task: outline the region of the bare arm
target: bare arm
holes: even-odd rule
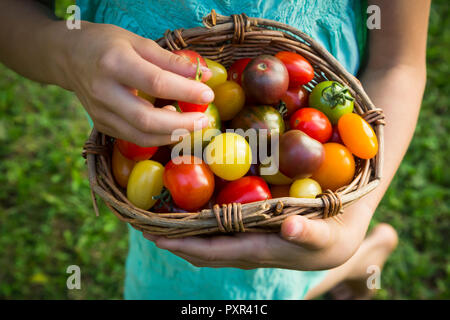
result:
[[[0,5],[0,61],[21,74],[36,81],[54,84],[75,92],[86,110],[90,115],[97,129],[114,137],[125,139],[143,146],[165,145],[171,142],[171,134],[174,129],[184,128],[192,131],[195,125],[201,128],[207,125],[208,118],[200,113],[180,113],[173,111],[173,107],[156,108],[148,101],[136,96],[134,89],[138,89],[152,96],[174,100],[181,100],[196,103],[206,103],[212,101],[214,97],[213,91],[203,83],[186,79],[195,75],[195,66],[183,58],[159,47],[155,42],[113,25],[99,24],[82,21],[80,30],[68,30],[64,21],[58,21],[47,8],[36,1],[26,0],[1,0]],[[204,72],[206,78],[212,75],[207,68]]]

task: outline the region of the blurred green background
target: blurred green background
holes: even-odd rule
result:
[[[81,156],[82,146],[89,133],[89,126],[81,105],[73,94],[54,86],[46,86],[27,80],[0,64],[0,299],[122,299],[124,266],[127,250],[127,227],[101,205],[99,218],[93,212],[84,160]],[[418,125],[408,152],[372,223],[384,221],[393,225],[400,235],[399,246],[387,263],[382,275],[378,299],[449,299],[450,282],[449,245],[450,179],[447,164],[450,154],[449,142],[450,68],[450,16],[448,0],[433,0],[430,20],[428,46],[428,81]],[[81,266],[82,290],[66,290],[67,267],[74,264]],[[57,1],[57,14],[64,17],[64,8],[73,1]]]

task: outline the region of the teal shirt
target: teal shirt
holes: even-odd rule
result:
[[[362,2],[355,0],[203,0],[199,1],[191,0],[80,0],[76,2],[82,8],[82,19],[99,23],[114,24],[148,38],[156,40],[162,36],[167,29],[189,28],[201,25],[201,19],[214,8],[219,14],[226,15],[245,13],[249,16],[276,20],[293,26],[305,32],[321,43],[328,51],[332,53],[349,72],[357,74],[365,42],[364,35],[365,25]],[[142,233],[129,227],[129,252],[126,264],[125,299],[302,299],[307,292],[324,278],[326,271],[307,272],[279,269],[262,268],[251,270],[244,270],[233,268],[198,268],[167,251],[159,249],[151,242],[142,237]]]

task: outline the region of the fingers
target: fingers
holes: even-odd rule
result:
[[[158,66],[162,69],[181,75],[181,76],[194,78],[197,66],[188,60],[161,47],[155,42],[149,39],[139,39],[134,45],[137,52],[146,60]],[[202,80],[206,81],[211,77],[212,73],[208,68],[201,67],[202,75]]]
[[[159,248],[177,252],[178,254],[182,254],[200,260],[209,262],[220,261],[234,261],[242,259],[248,259],[253,256],[252,242],[243,240],[241,237],[219,236],[212,238],[206,238],[190,237],[179,239],[158,238],[155,243]]]
[[[333,241],[332,225],[321,219],[310,219],[297,215],[286,218],[281,227],[281,235],[284,239],[309,249],[322,249],[328,247]]]
[[[198,130],[207,126],[209,121],[207,117],[202,113],[179,113],[169,107],[160,109],[152,106],[148,101],[136,96],[121,85],[110,83],[103,88],[104,95],[100,97],[102,102],[113,112],[137,130],[143,133],[152,133],[162,135],[169,135],[178,129],[184,129],[191,131]]]
[[[149,134],[138,130],[132,126],[115,114],[108,111],[105,107],[104,111],[97,112],[101,119],[98,121],[94,120],[95,127],[101,132],[113,137],[123,139],[135,143],[140,146],[145,147],[169,145],[168,144],[174,143],[172,135]]]
[[[159,98],[170,99],[180,101],[185,101],[198,104],[211,102],[214,98],[214,93],[208,86],[198,81],[191,80],[179,75],[165,70],[145,60],[134,51],[128,52],[120,56],[120,58],[116,58],[117,63],[105,62],[106,68],[109,69],[113,77],[122,84],[129,87],[138,89],[151,95]]]

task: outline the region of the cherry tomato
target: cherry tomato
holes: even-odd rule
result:
[[[309,93],[304,87],[300,86],[300,87],[289,88],[283,96],[282,95],[281,101],[284,102],[287,111],[284,115],[284,118],[288,118],[297,110],[308,106],[308,101]]]
[[[213,194],[215,183],[213,174],[206,164],[199,158],[188,155],[184,155],[171,160],[165,167],[163,179],[164,181],[164,185],[169,191],[175,204],[182,209],[190,211],[197,210],[206,204]]]
[[[132,170],[136,163],[136,161],[129,159],[122,155],[117,146],[117,140],[113,147],[112,160],[112,169],[113,175],[116,181],[121,187],[126,188],[127,186],[128,180]]]
[[[269,169],[272,165],[272,157],[270,157],[270,162],[269,160],[267,164],[261,164],[260,166],[259,175],[268,183],[272,185],[285,185],[290,184],[294,181],[293,180],[282,173],[277,169],[279,168],[273,168],[276,172],[272,174],[265,174]]]
[[[343,144],[342,140],[339,133],[337,125],[334,125],[333,127],[332,134],[328,142],[334,142],[338,143]]]
[[[269,188],[267,184],[261,177],[253,176],[247,176],[231,182],[226,185],[219,193],[216,200],[217,204],[222,205],[222,204],[239,203],[243,204],[248,203],[270,199],[272,198]]]
[[[331,136],[332,132],[332,127],[330,122],[326,116],[320,111],[316,109],[312,108],[303,108],[298,110],[291,116],[290,121],[290,129],[295,129],[300,130],[322,143],[327,142]]]
[[[183,112],[203,112],[207,109],[209,104],[208,103],[204,104],[198,104],[182,101],[178,101],[178,105],[179,109]],[[202,77],[202,73],[200,69],[200,61],[198,57],[197,59],[197,68],[195,78],[196,81],[200,81]]]
[[[285,51],[281,51],[274,56],[282,61],[285,65],[288,71],[289,77],[289,87],[298,87],[301,85],[307,84],[309,82],[314,78],[314,70],[310,63],[302,56],[296,53],[292,52]]]
[[[244,58],[237,60],[232,64],[228,70],[228,80],[237,82],[240,85],[242,85],[242,74],[247,65],[251,60],[251,58]]]
[[[122,154],[123,155],[129,159],[136,161],[140,161],[149,159],[155,154],[158,149],[158,147],[141,147],[131,142],[126,141],[121,139],[116,139],[116,143],[118,148]]]
[[[130,174],[127,186],[127,197],[131,203],[133,203],[136,207],[147,210],[153,206],[157,200],[153,198],[161,193],[163,186],[163,177],[164,167],[158,162],[151,160],[145,160],[137,163],[134,167]]]
[[[278,198],[289,197],[290,195],[289,193],[290,189],[290,185],[288,184],[284,185],[272,185],[271,184],[270,189],[272,196],[272,198]]]
[[[325,153],[325,158],[321,165],[313,174],[311,178],[319,183],[323,190],[329,189],[334,191],[350,183],[354,177],[355,171],[355,163],[352,153],[344,146],[337,143],[327,143],[323,145]]]
[[[315,198],[318,194],[322,193],[321,186],[315,180],[308,178],[304,178],[306,179],[301,179],[294,181],[294,182],[291,186],[289,192],[290,197],[301,198]]]
[[[205,60],[201,55],[196,52],[192,50],[186,49],[181,49],[183,50],[179,50],[171,51],[174,53],[181,56],[192,63],[192,64],[197,65],[198,60],[199,62],[201,67],[205,67],[207,68],[208,66]]]
[[[216,175],[224,179],[229,181],[238,179],[244,176],[248,171],[252,162],[252,154],[251,149],[245,138],[235,133],[227,132],[214,137],[205,149],[205,161]]]
[[[378,143],[376,135],[371,126],[360,116],[353,113],[345,114],[339,119],[338,126],[338,130],[342,140],[346,147],[356,156],[363,159],[369,159],[375,156],[378,151]]]
[[[213,88],[214,93],[215,97],[214,102],[219,112],[221,120],[225,121],[233,119],[240,110],[244,107],[245,101],[245,95],[244,91],[238,83],[231,81],[226,81],[220,84],[219,84]]]
[[[320,110],[327,116],[332,124],[336,124],[342,115],[352,112],[354,107],[354,99],[346,87],[335,81],[323,81],[316,85],[309,96],[309,106]]]
[[[209,69],[211,70],[212,74],[211,78],[207,81],[205,82],[208,86],[212,88],[219,84],[224,83],[227,79],[227,71],[224,66],[217,62],[209,59],[205,58],[205,60]]]

